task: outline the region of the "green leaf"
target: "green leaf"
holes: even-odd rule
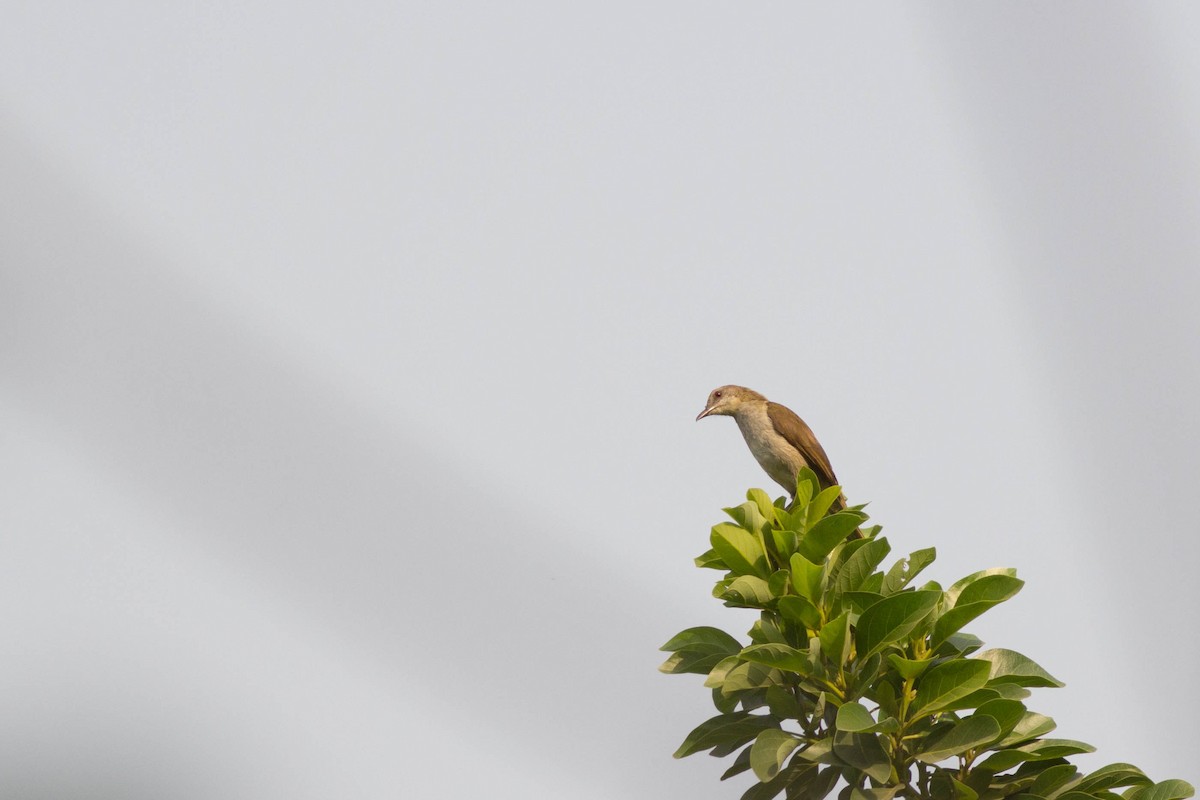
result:
[[[995,683],[1011,683],[1026,687],[1048,687],[1057,688],[1066,685],[1051,675],[1030,659],[1019,653],[1005,649],[992,649],[979,654],[977,658],[988,661],[992,664],[990,680]]]
[[[934,662],[930,659],[920,660],[912,660],[904,658],[896,654],[889,654],[887,658],[889,662],[898,673],[906,680],[911,680],[920,676]]]
[[[721,692],[727,696],[739,691],[764,688],[781,683],[782,677],[778,669],[756,662],[744,661],[729,671],[721,685]],[[759,647],[779,647],[779,645],[764,645]]]
[[[727,654],[733,654],[741,650],[741,645],[736,638],[718,628],[707,626],[697,626],[682,631],[659,648],[663,651],[702,650],[710,652],[721,652]]]
[[[741,651],[741,645],[736,639],[723,631],[712,627],[701,626],[687,629],[674,637],[659,649],[666,651],[675,653],[659,667],[660,671],[671,674],[686,673],[706,674],[725,657]]]
[[[979,649],[983,644],[982,640],[971,634],[959,632],[949,636],[937,649],[937,655],[941,656],[956,655],[970,655]]]
[[[720,780],[723,781],[749,770],[751,766],[750,763],[750,756],[753,745],[752,744],[745,747],[741,750],[731,766],[721,775]]]
[[[979,767],[999,773],[1025,761],[1040,761],[1061,758],[1082,753],[1093,752],[1095,748],[1085,743],[1072,740],[1058,739],[1039,739],[1012,749],[999,750],[982,762]]]
[[[837,730],[851,733],[864,731],[874,726],[876,722],[866,707],[856,702],[851,701],[843,704],[838,710],[835,725]]]
[[[884,580],[881,592],[885,595],[890,595],[900,591],[907,585],[936,558],[936,548],[927,548],[915,551],[906,558],[898,560],[889,570]]]
[[[1062,764],[1049,767],[1039,773],[1026,792],[1035,795],[1051,800],[1065,791],[1078,781],[1079,773],[1077,768],[1070,764]]]
[[[781,719],[799,719],[806,714],[804,709],[794,693],[783,686],[771,686],[766,689],[766,700],[771,714]]]
[[[842,511],[835,514],[825,517],[811,527],[801,540],[797,551],[814,563],[823,561],[833,549],[861,524],[866,516],[854,512]]]
[[[843,607],[847,606],[857,614],[861,615],[869,608],[884,599],[883,595],[866,591],[851,591],[843,594],[841,598]]]
[[[777,644],[773,643],[750,646],[741,651],[741,658],[756,663],[792,672],[803,674],[811,674],[811,668],[808,653],[785,644]]]
[[[769,781],[777,775],[785,759],[804,742],[791,734],[777,728],[769,728],[759,733],[751,750],[750,761],[752,769],[761,782]]]
[[[810,561],[798,552],[790,556],[790,568],[793,587],[797,594],[815,604],[819,602],[821,594],[820,589],[823,570],[821,566]]]
[[[787,595],[779,599],[777,608],[786,619],[799,623],[812,630],[821,628],[820,613],[806,598],[795,595]]]
[[[925,763],[934,764],[949,757],[963,754],[968,750],[998,737],[1001,731],[997,721],[989,716],[969,718],[955,724],[943,734],[932,737],[916,755],[917,759]]]
[[[753,739],[764,729],[778,727],[778,722],[769,716],[740,712],[731,714],[723,714],[713,717],[696,727],[686,738],[674,754],[674,758],[680,758],[724,744],[733,742],[746,743]]]
[[[827,658],[839,667],[844,666],[849,656],[850,649],[849,626],[849,612],[844,612],[821,627],[818,635],[821,643],[821,649]]]
[[[754,575],[764,579],[769,575],[765,553],[757,536],[738,526],[728,523],[720,523],[712,528],[710,540],[713,549],[735,575]]]
[[[996,720],[1000,730],[997,738],[1008,736],[1019,722],[1023,719],[1027,711],[1025,705],[1019,701],[1000,698],[996,698],[985,702],[977,707],[973,717],[988,716]]]
[[[888,596],[863,611],[857,625],[856,640],[859,658],[865,658],[877,652],[887,645],[905,638],[935,608],[941,597],[941,593],[936,591],[911,591]]]
[[[1003,740],[996,745],[996,749],[1006,748],[1018,745],[1031,739],[1035,739],[1051,732],[1056,728],[1056,724],[1052,718],[1035,712],[1027,711],[1009,734],[1005,736]]]
[[[946,599],[948,604],[953,606],[958,604],[960,595],[970,586],[984,578],[997,575],[1016,579],[1016,570],[1011,568],[992,568],[974,573],[963,578],[951,585],[946,591]],[[962,602],[976,602],[970,599]]]
[[[753,488],[747,491],[747,500],[754,503],[759,511],[761,516],[766,522],[771,523],[775,522],[777,510],[769,496],[763,489]]]
[[[852,554],[838,572],[835,583],[835,590],[838,594],[859,589],[890,551],[890,545],[885,538],[867,541]]]
[[[901,784],[887,787],[871,788],[852,787],[848,800],[890,800],[904,788]]]
[[[768,589],[773,597],[781,597],[786,593],[789,585],[790,573],[786,570],[779,570],[772,573],[768,581]]]
[[[731,581],[722,593],[721,598],[730,606],[762,608],[774,600],[766,580],[752,575],[742,575]]]
[[[808,467],[803,467],[797,473],[797,490],[794,495],[795,499],[793,506],[793,512],[797,509],[806,509],[812,497],[818,490],[820,482],[814,471]]]
[[[1152,781],[1136,766],[1125,763],[1114,763],[1098,769],[1084,777],[1075,788],[1079,791],[1086,792],[1103,791],[1117,787],[1150,785]]]
[[[776,552],[779,554],[781,562],[786,562],[795,551],[798,546],[800,538],[800,534],[794,530],[788,529],[776,529],[772,528],[770,532],[772,542]],[[781,511],[780,514],[787,513]]]
[[[775,623],[771,616],[764,615],[754,622],[749,632],[752,642],[756,644],[777,643],[787,643],[788,639]]]
[[[708,568],[720,570],[729,570],[728,566],[720,557],[714,549],[711,549],[694,559],[695,565],[700,568]]]
[[[1160,782],[1134,790],[1132,794],[1126,794],[1126,800],[1184,800],[1194,795],[1194,788],[1186,781],[1174,779]]]
[[[823,518],[841,494],[841,487],[834,485],[823,490],[812,499],[806,510],[806,521],[809,528]]]
[[[722,659],[709,673],[703,685],[709,688],[720,688],[728,675],[741,661],[740,656],[734,655]]]
[[[1021,580],[1005,575],[996,574],[983,577],[965,587],[954,606],[940,616],[934,626],[932,637],[932,646],[936,648],[951,635],[968,623],[999,603],[1014,596],[1025,583]]]
[[[892,767],[886,751],[875,734],[838,733],[834,735],[833,754],[846,763],[862,771],[875,780],[881,783],[889,782],[892,774]]]
[[[974,659],[956,659],[938,664],[927,671],[918,682],[916,695],[911,712],[911,717],[933,713],[941,710],[955,701],[983,687],[987,682],[991,664],[987,662]],[[997,724],[997,736],[999,731]]]

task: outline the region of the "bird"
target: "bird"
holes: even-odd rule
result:
[[[733,416],[752,454],[768,476],[784,488],[793,499],[796,493],[798,472],[807,465],[816,475],[822,489],[839,484],[827,454],[808,425],[788,407],[771,401],[756,391],[738,385],[725,385],[713,390],[696,420],[715,415]],[[841,495],[834,503],[834,510],[845,508],[845,498]]]

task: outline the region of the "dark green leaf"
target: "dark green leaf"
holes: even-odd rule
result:
[[[748,647],[741,651],[741,658],[760,664],[802,674],[811,674],[811,667],[807,653],[785,644],[772,643]]]
[[[1000,734],[1000,728],[996,720],[988,716],[969,718],[955,724],[944,733],[931,737],[916,755],[917,759],[923,762],[933,764],[955,755],[960,755],[970,749],[997,738]]]
[[[787,595],[778,600],[778,609],[785,618],[799,623],[812,630],[821,628],[820,613],[806,598],[795,595]]]
[[[766,698],[771,714],[781,719],[799,719],[805,715],[805,711],[794,693],[783,686],[770,686],[766,691]]]
[[[856,640],[859,657],[864,658],[880,650],[887,645],[905,638],[935,608],[941,597],[941,593],[934,591],[915,591],[896,594],[886,597],[863,611],[857,625]]]
[[[750,756],[753,744],[746,746],[741,750],[731,766],[721,775],[720,780],[723,781],[742,773],[747,772],[750,768]]]
[[[990,679],[994,682],[1005,682],[1027,687],[1063,687],[1063,683],[1052,676],[1030,659],[1019,653],[1005,649],[992,649],[979,654],[977,658],[989,661],[992,665]]]
[[[828,767],[818,772],[815,768],[801,773],[796,781],[788,786],[786,800],[823,800],[832,790],[841,775],[841,770],[835,767]]]
[[[716,746],[733,742],[746,743],[753,739],[764,729],[778,727],[778,722],[769,716],[740,712],[732,714],[724,714],[711,718],[695,728],[686,738],[674,755],[675,758],[681,758]]]
[[[852,787],[849,796],[849,800],[890,800],[905,787],[898,784],[896,785],[887,787],[871,788]]]
[[[949,636],[937,649],[937,655],[941,656],[956,655],[969,655],[979,649],[983,644],[982,640],[971,634],[959,632]]]
[[[850,765],[862,771],[875,780],[881,783],[889,782],[892,772],[892,767],[885,750],[875,734],[860,734],[835,732],[833,754]]]
[[[768,569],[765,555],[758,537],[739,526],[728,523],[720,523],[712,528],[710,539],[712,547],[735,575],[754,575],[764,579],[768,576]]]
[[[987,683],[990,666],[989,662],[972,659],[957,659],[938,664],[926,671],[917,683],[917,691],[911,712],[912,717],[940,711],[958,699],[962,698],[983,687]]]
[[[777,775],[787,757],[802,744],[802,740],[791,734],[777,728],[770,728],[759,733],[751,750],[751,767],[761,782],[769,781]]]
[[[797,551],[814,563],[823,561],[834,548],[859,526],[865,517],[863,515],[847,511],[842,511],[835,514],[825,517],[811,527],[801,540]]]
[[[764,618],[755,621],[749,632],[752,642],[756,644],[775,643],[785,643],[788,641],[786,637],[776,624],[774,620],[763,614]]]

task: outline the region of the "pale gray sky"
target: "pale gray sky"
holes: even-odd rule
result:
[[[931,577],[948,582],[980,568],[1014,565],[1029,586],[970,628],[991,644],[1023,651],[1069,684],[1030,703],[1100,750],[1086,765],[1132,760],[1153,775],[1198,781],[1195,487],[1200,476],[1200,54],[1200,13],[1190,3],[817,5],[247,2],[223,8],[154,3],[14,5],[0,28],[0,442],[1,795],[38,798],[736,797],[740,787],[717,783],[724,761],[669,758],[686,732],[713,712],[699,679],[659,676],[657,646],[685,626],[713,623],[741,636],[750,620],[708,596],[714,574],[691,567],[720,511],[766,480],[729,420],[692,421],[713,386],[743,382],[792,407],[817,430],[853,502],[868,501],[897,553],[937,545]]]

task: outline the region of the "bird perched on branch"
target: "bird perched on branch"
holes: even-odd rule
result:
[[[823,489],[838,483],[827,455],[808,425],[791,410],[750,389],[734,385],[726,385],[711,391],[705,409],[696,417],[697,421],[711,415],[733,416],[751,452],[768,475],[794,498],[799,470],[807,465],[817,476]],[[846,506],[842,495],[834,504],[834,511]]]

